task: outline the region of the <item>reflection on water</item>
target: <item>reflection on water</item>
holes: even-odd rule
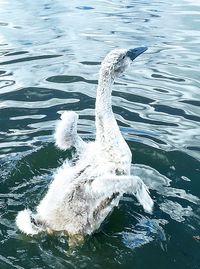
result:
[[[199,24],[200,6],[197,0],[179,0],[170,4],[166,1],[107,1],[89,2],[52,0],[38,1],[21,1],[15,0],[11,3],[5,0],[0,2],[0,176],[1,180],[0,203],[0,239],[2,247],[0,253],[0,268],[146,268],[192,268],[200,268],[199,241],[194,239],[200,234],[200,197],[199,192],[200,152],[199,65]],[[34,208],[46,191],[54,172],[71,153],[61,152],[54,147],[52,134],[56,121],[63,110],[73,110],[78,112],[80,116],[78,129],[83,138],[91,141],[95,136],[94,111],[99,65],[106,53],[114,47],[132,48],[146,44],[150,48],[141,58],[136,61],[126,74],[115,83],[113,95],[113,108],[122,132],[128,142],[133,154],[133,174],[140,176],[149,187],[155,202],[155,208],[152,215],[145,214],[142,209],[131,196],[126,196],[102,226],[100,231],[87,240],[82,248],[69,251],[67,238],[61,234],[51,236],[47,235],[31,238],[20,234],[15,225],[15,217],[17,212],[25,207]]]
[[[124,232],[122,232],[123,243],[124,242],[126,246],[132,249],[143,246],[143,245],[155,240],[159,242],[160,242],[160,246],[163,247],[162,243],[166,241],[166,236],[164,230],[161,225],[164,225],[168,223],[166,220],[151,219],[142,217],[138,218],[138,222],[135,226],[132,231]]]

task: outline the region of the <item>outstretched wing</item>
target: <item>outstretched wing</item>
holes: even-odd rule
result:
[[[125,193],[133,194],[137,199],[143,207],[145,211],[151,213],[153,208],[153,201],[150,196],[149,193],[147,186],[144,183],[138,176],[117,176],[108,174],[108,175],[100,177],[94,180],[92,184],[93,191],[97,193],[102,194],[102,197],[111,197],[115,194],[118,193],[122,195]]]

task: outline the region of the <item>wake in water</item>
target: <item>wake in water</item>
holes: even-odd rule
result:
[[[133,176],[130,174],[132,154],[129,148],[122,136],[114,116],[112,109],[111,99],[112,85],[116,77],[123,73],[125,70],[134,59],[146,50],[146,48],[137,48],[132,50],[120,49],[116,49],[110,52],[103,61],[101,66],[98,84],[96,102],[96,138],[95,142],[85,143],[77,133],[77,125],[78,115],[73,112],[65,112],[58,123],[55,134],[56,141],[56,145],[60,148],[64,150],[75,146],[78,155],[75,164],[71,165],[67,161],[58,169],[46,195],[41,201],[38,206],[35,214],[26,209],[18,214],[16,221],[17,225],[22,232],[32,235],[42,232],[64,231],[70,236],[82,236],[89,235],[99,228],[101,224],[114,207],[117,206],[124,193],[134,194],[146,212],[151,212],[153,207],[153,202],[146,186],[138,176]]]

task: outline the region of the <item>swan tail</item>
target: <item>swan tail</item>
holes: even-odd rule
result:
[[[35,235],[43,231],[42,227],[38,225],[36,220],[35,220],[34,216],[30,210],[26,209],[24,210],[19,212],[16,218],[16,224],[20,230],[24,233],[28,235]]]

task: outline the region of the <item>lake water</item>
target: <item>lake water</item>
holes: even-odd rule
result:
[[[58,268],[147,269],[167,269],[172,268],[191,269],[200,268],[200,224],[200,91],[199,87],[200,69],[200,4],[199,0],[153,1],[142,0],[85,1],[37,0],[33,1],[21,0],[0,0],[0,7],[0,196],[0,269],[12,268],[24,269]],[[136,60],[133,66],[114,84],[113,99],[113,108],[122,132],[133,152],[133,162],[132,173],[140,176],[149,187],[156,206],[152,215],[146,214],[133,197],[126,195],[101,228],[99,232],[90,237],[83,246],[74,250],[69,250],[67,238],[61,234],[36,236],[31,238],[20,233],[15,224],[16,213],[26,207],[34,209],[46,191],[56,168],[60,166],[69,153],[60,151],[54,147],[53,130],[60,113],[66,110],[75,110],[80,116],[78,130],[84,139],[91,140],[95,139],[94,108],[99,65],[107,52],[116,47],[131,48],[144,45],[149,46],[148,51]]]

